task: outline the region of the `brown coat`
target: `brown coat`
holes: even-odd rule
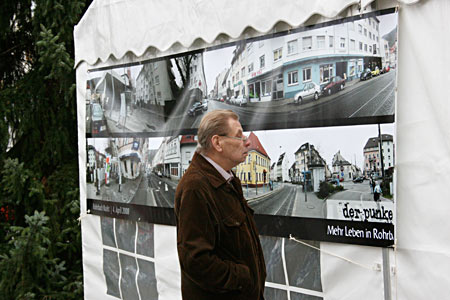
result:
[[[263,254],[253,216],[253,211],[247,204],[243,196],[240,180],[234,177],[229,184],[216,169],[200,155],[196,153],[193,158],[190,166],[178,185],[175,197],[175,212],[177,224],[177,247],[181,270],[181,284],[183,300],[264,300],[263,295],[266,273]]]

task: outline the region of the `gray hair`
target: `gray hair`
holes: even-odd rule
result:
[[[198,142],[199,144],[196,151],[200,153],[204,153],[208,151],[211,147],[211,138],[215,135],[227,135],[230,129],[228,123],[230,119],[239,120],[239,116],[234,112],[230,110],[215,110],[206,114],[202,119],[199,126],[198,131]]]

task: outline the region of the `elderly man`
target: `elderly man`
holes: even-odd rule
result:
[[[205,115],[200,124],[198,132],[199,146],[188,169],[179,183],[175,196],[175,210],[177,225],[177,245],[181,271],[181,283],[183,300],[238,300],[242,299],[255,300],[264,300],[263,296],[266,273],[263,254],[253,216],[253,211],[247,204],[243,196],[240,180],[234,174],[231,169],[246,159],[249,144],[236,114],[230,110],[215,110]]]

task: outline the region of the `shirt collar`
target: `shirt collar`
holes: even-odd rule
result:
[[[201,153],[199,154],[206,159],[224,178],[227,182],[231,181],[233,177],[233,174],[230,172],[232,171],[227,171],[224,169],[218,164],[213,160],[207,156]]]

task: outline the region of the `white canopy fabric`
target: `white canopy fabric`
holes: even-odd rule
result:
[[[306,0],[257,0],[235,1],[209,0],[169,0],[165,1],[155,0],[95,0],[74,30],[75,44],[75,67],[83,60],[92,65],[99,61],[106,62],[110,56],[115,59],[123,59],[125,55],[132,53],[133,57],[150,58],[195,49],[231,41],[252,35],[265,34],[281,23],[293,27],[302,25],[313,17],[323,17],[329,19],[360,13],[357,6],[364,8],[370,5],[374,0],[318,0],[314,1]],[[401,3],[412,3],[418,0],[402,0]],[[397,3],[392,3],[391,7]]]
[[[87,68],[100,65],[104,66],[142,60],[263,34],[284,23],[294,27],[305,23],[314,22],[323,17],[336,18],[359,13],[358,6],[369,9],[380,9],[399,5],[399,44],[397,75],[396,131],[396,172],[397,200],[396,248],[389,250],[392,299],[447,299],[450,282],[450,220],[447,215],[450,210],[450,197],[448,193],[448,173],[450,169],[450,97],[446,90],[450,85],[450,78],[446,66],[450,65],[450,2],[446,0],[413,1],[405,0],[399,2],[387,1],[317,0],[259,0],[237,1],[171,0],[167,1],[145,0],[95,0],[74,30],[77,74],[77,84],[81,204],[85,285],[85,299],[117,299],[104,295],[101,268],[102,261],[100,223],[98,216],[86,215],[85,167],[86,153],[84,100]],[[362,246],[321,243],[321,269],[324,299],[358,299],[375,300],[384,299],[381,249]],[[159,299],[180,299],[179,293],[173,291],[179,284],[173,271],[177,264],[167,254],[167,261],[156,263],[156,268],[167,269],[174,282],[162,282],[160,289],[171,294],[165,297],[161,294]],[[156,230],[166,237],[163,249],[174,249],[174,229],[159,225]],[[337,256],[353,260],[353,264]]]

